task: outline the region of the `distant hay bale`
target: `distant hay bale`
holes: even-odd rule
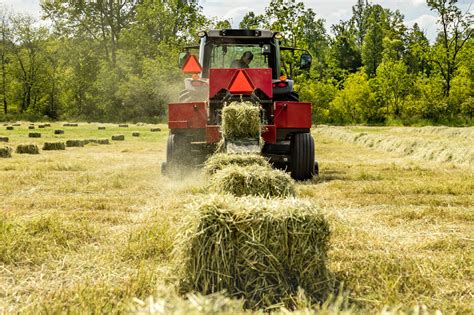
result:
[[[97,142],[98,144],[103,145],[108,145],[110,143],[109,140],[110,139],[98,139]]]
[[[18,127],[21,126],[21,123],[16,123],[12,124],[12,126]]]
[[[28,135],[29,138],[41,138],[41,133],[35,132],[30,132]]]
[[[86,139],[84,140],[83,140],[85,145],[92,143],[93,143],[97,144],[98,142],[98,140],[96,139]]]
[[[40,124],[39,126],[38,124],[38,128],[42,129],[46,127],[45,126],[44,124]]]
[[[254,154],[230,154],[220,153],[212,155],[205,163],[204,168],[205,172],[209,175],[213,175],[218,171],[230,165],[245,166],[254,165],[258,165],[269,168],[271,167],[268,161],[263,156]]]
[[[104,130],[107,128],[104,126],[100,126],[99,125],[98,130]]]
[[[128,124],[119,124],[119,127],[122,128],[128,128]]]
[[[228,195],[224,196],[210,195],[198,200],[188,206],[189,211],[178,231],[175,243],[174,258],[176,263],[180,289],[184,292],[196,292],[204,294],[226,291],[230,296],[244,299],[246,308],[267,307],[281,303],[288,307],[293,307],[294,298],[299,288],[303,289],[308,299],[313,302],[324,301],[330,288],[329,276],[326,264],[330,233],[329,225],[319,210],[312,203],[299,201],[293,198],[272,200],[260,198],[236,198]]]
[[[113,141],[123,141],[125,140],[125,136],[123,135],[113,135],[112,138]]]
[[[29,127],[28,125],[28,129],[32,130],[36,128],[35,127],[34,125],[30,125]]]
[[[16,153],[21,154],[39,154],[39,149],[37,145],[33,144],[21,144],[16,147]]]
[[[133,132],[132,135],[134,137],[140,137],[140,132]]]
[[[84,145],[84,141],[82,140],[67,140],[66,143],[66,147],[83,147]]]
[[[0,146],[0,158],[10,158],[11,156],[12,150],[13,149],[7,146]]]
[[[51,124],[50,123],[46,123],[45,122],[44,127],[51,127]]]
[[[222,109],[222,133],[226,139],[258,138],[260,133],[260,108],[252,103],[248,102],[233,102]]]
[[[274,170],[265,166],[256,165],[244,166],[230,165],[215,173],[210,179],[209,186],[212,191],[219,193],[228,193],[237,196],[242,196],[251,195],[267,197],[281,197],[294,196],[296,192],[294,180],[286,172],[278,170]]]
[[[161,128],[151,128],[150,131],[153,132],[160,132],[161,130]]]
[[[63,130],[58,129],[54,131],[55,136],[56,135],[59,135],[64,134],[64,130]]]
[[[14,130],[14,127],[12,126],[8,126],[7,125],[6,130]]]
[[[9,142],[9,138],[7,137],[0,136],[0,142]]]
[[[65,123],[64,122],[63,127],[78,127],[78,124],[76,123]]]
[[[65,150],[66,148],[66,146],[64,142],[45,142],[42,149],[46,151],[55,150]]]

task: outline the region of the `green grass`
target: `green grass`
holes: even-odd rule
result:
[[[80,127],[64,127],[58,123],[41,130],[42,139],[28,138],[27,122],[10,132],[0,125],[0,136],[9,136],[12,148],[21,143],[35,143],[41,148],[43,142],[73,139],[108,138],[117,133],[125,134],[125,140],[107,145],[89,144],[82,148],[68,148],[64,151],[41,151],[39,155],[21,155],[13,153],[12,158],[0,159],[0,313],[73,312],[111,313],[128,312],[131,307],[142,312],[150,304],[165,305],[164,310],[187,312],[196,314],[214,310],[231,313],[240,312],[240,304],[220,296],[205,298],[192,295],[188,301],[176,294],[172,252],[176,229],[186,211],[185,204],[206,191],[206,179],[195,174],[184,180],[173,181],[160,174],[160,163],[164,160],[167,131],[162,125],[163,132],[149,132],[152,125],[123,128],[106,123],[107,130],[97,130],[98,124],[80,123]],[[321,314],[357,313],[379,313],[386,305],[395,313],[413,313],[421,304],[433,313],[437,308],[445,313],[469,314],[473,309],[474,189],[474,167],[468,163],[441,162],[343,140],[336,135],[315,130],[317,157],[320,163],[320,176],[310,181],[296,184],[297,196],[317,205],[325,214],[333,231],[329,253],[329,271],[340,289],[333,294],[343,296],[344,302],[333,300],[322,306]],[[462,135],[473,131],[465,128],[394,128],[346,127],[343,132],[363,132],[371,136],[448,142],[465,147],[470,142]],[[65,135],[53,136],[54,129],[65,129]],[[132,137],[132,131],[140,131],[141,137]],[[302,297],[301,308],[308,306]]]

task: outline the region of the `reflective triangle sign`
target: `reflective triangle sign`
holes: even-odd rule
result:
[[[189,56],[183,66],[182,71],[187,74],[198,74],[202,72],[202,67],[197,59],[195,55],[189,55]]]
[[[229,89],[230,93],[235,94],[250,94],[254,91],[254,87],[250,80],[246,74],[243,70],[239,70],[234,77],[230,85]]]

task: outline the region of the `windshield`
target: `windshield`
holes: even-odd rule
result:
[[[243,45],[227,44],[225,45],[213,45],[211,55],[210,68],[270,68],[268,55],[262,53],[262,47],[259,45]]]

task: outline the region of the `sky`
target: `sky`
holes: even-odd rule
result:
[[[379,4],[386,8],[394,10],[400,10],[405,17],[405,22],[408,27],[412,27],[415,22],[424,30],[430,40],[433,41],[436,35],[438,28],[436,14],[427,8],[425,0],[372,0],[368,2],[375,4]],[[213,0],[199,0],[199,4],[203,7],[203,13],[209,17],[216,17],[219,19],[226,19],[230,20],[234,27],[237,27],[243,16],[249,11],[253,11],[258,14],[263,13],[270,0],[263,1],[253,0],[227,0],[223,1]],[[356,0],[303,0],[304,3],[307,8],[312,8],[317,14],[319,18],[323,18],[326,22],[326,27],[329,32],[330,26],[337,23],[341,20],[346,20],[350,18],[352,13],[352,7],[356,2]],[[39,0],[0,0],[0,3],[17,12],[28,13],[38,18],[41,16],[40,9]],[[458,0],[458,5],[463,11],[474,10],[471,6],[474,0]]]

